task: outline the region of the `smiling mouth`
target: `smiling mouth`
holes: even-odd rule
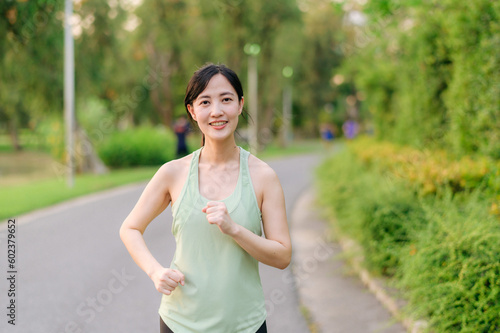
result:
[[[215,126],[221,126],[226,124],[228,122],[226,121],[217,121],[219,122],[214,122],[210,123],[210,125]]]

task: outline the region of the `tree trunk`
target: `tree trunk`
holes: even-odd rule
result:
[[[8,129],[11,140],[12,146],[16,152],[21,151],[22,147],[19,140],[17,121],[17,120],[14,115],[14,117],[9,119],[8,122]]]
[[[84,129],[80,127],[77,127],[75,132],[76,140],[76,159],[77,171],[80,173],[86,173],[91,172],[95,174],[103,174],[108,172],[108,169],[99,157],[94,148]]]

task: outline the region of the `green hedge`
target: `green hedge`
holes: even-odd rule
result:
[[[326,206],[331,208],[341,232],[358,241],[365,250],[365,262],[370,270],[386,276],[393,276],[399,267],[402,248],[407,246],[415,234],[415,229],[421,229],[425,223],[422,209],[418,203],[414,192],[408,190],[388,174],[383,177],[362,167],[353,154],[345,151],[334,158],[324,163],[318,170],[320,201]]]
[[[422,204],[429,222],[426,228],[417,234],[410,250],[402,253],[400,272],[400,286],[407,288],[412,311],[418,315],[429,317],[432,325],[436,332],[468,332],[472,333],[483,332],[500,332],[500,222],[489,213],[484,202],[480,197],[480,192],[476,192],[471,195],[457,194],[453,195],[447,190],[442,199],[433,201],[429,200]]]
[[[413,1],[385,0],[381,1],[369,1],[363,9],[367,17],[367,24],[356,32],[355,41],[364,40],[363,45],[349,45],[345,60],[340,71],[349,79],[343,84],[348,85],[354,83],[356,90],[361,91],[366,98],[362,103],[363,114],[372,115],[379,138],[420,147],[436,147],[449,149],[458,154],[472,154],[477,153],[500,159],[500,54],[499,50],[500,30],[500,2],[488,0],[465,1],[459,0],[419,0]]]
[[[160,165],[174,158],[176,150],[176,139],[173,133],[162,128],[144,127],[115,132],[106,139],[103,144],[98,147],[98,151],[101,158],[106,165],[115,168]]]
[[[409,302],[406,311],[429,321],[429,332],[498,332],[500,328],[500,239],[500,222],[495,215],[489,214],[488,203],[480,191],[455,193],[446,189],[434,196],[419,197],[408,184],[388,173],[382,174],[365,166],[349,151],[345,150],[336,156],[325,161],[317,170],[317,184],[319,201],[328,208],[339,233],[357,240],[363,246],[366,266],[373,272],[389,277],[403,292]]]

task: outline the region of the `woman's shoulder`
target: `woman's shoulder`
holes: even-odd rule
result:
[[[278,180],[277,174],[268,164],[252,154],[249,154],[248,163],[249,168],[252,179],[262,184],[272,183]]]
[[[184,174],[189,171],[190,163],[192,159],[193,153],[185,156],[181,158],[169,161],[162,165],[157,172],[157,173],[162,179],[171,180],[169,181],[178,179]]]

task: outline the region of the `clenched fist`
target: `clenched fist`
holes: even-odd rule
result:
[[[203,208],[202,211],[207,214],[206,217],[209,223],[217,225],[221,231],[223,233],[231,236],[235,234],[237,230],[238,225],[232,220],[227,210],[225,203],[216,201],[212,201],[207,203],[206,207]]]
[[[175,269],[166,268],[162,268],[155,271],[151,276],[152,281],[153,280],[156,290],[166,295],[170,295],[174,289],[178,286],[178,284],[184,285],[184,281],[185,277],[181,272]]]

